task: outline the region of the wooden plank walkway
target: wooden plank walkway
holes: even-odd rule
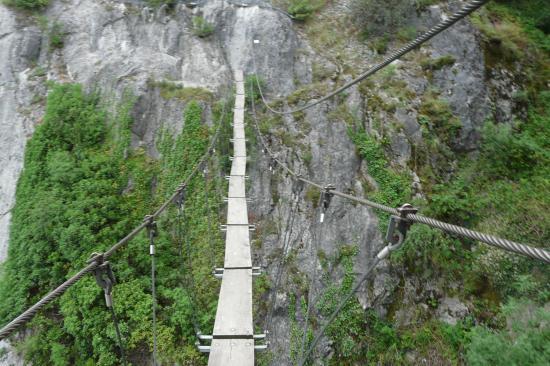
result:
[[[210,366],[254,366],[254,349],[252,307],[252,265],[250,247],[250,240],[246,193],[246,145],[244,123],[244,84],[242,71],[236,71],[234,76],[236,85],[236,93],[233,127],[233,144],[234,150],[231,170],[229,178],[229,184],[224,267],[221,287],[219,297],[208,364]]]

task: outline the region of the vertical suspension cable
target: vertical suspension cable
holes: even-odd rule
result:
[[[122,361],[124,366],[128,365],[127,364],[126,358],[125,351],[120,330],[119,325],[118,319],[115,312],[114,305],[114,301],[112,297],[111,298],[111,302],[110,311],[113,322],[114,323],[115,331],[120,352]]]
[[[205,167],[203,172],[205,192],[204,193],[204,203],[206,211],[207,221],[207,235],[209,243],[211,253],[210,257],[211,263],[211,268],[214,268],[216,263],[215,250],[215,246],[212,234],[211,213],[211,208],[208,195],[209,187],[208,173],[208,169],[209,168]]]
[[[156,269],[155,248],[155,244],[154,239],[157,234],[157,229],[156,222],[149,218],[148,224],[147,228],[149,236],[149,252],[151,259],[151,282],[152,304],[152,315],[153,337],[153,352],[152,356],[153,366],[157,366],[157,325],[156,310],[157,306],[156,289]]]
[[[192,321],[195,333],[196,334],[200,333],[200,329],[198,321],[196,305],[195,303],[196,291],[192,263],[192,255],[191,250],[189,230],[188,231],[189,225],[185,218],[185,209],[182,210],[183,214],[182,219],[185,226],[184,240],[185,240],[186,253],[187,265],[187,290],[189,293],[190,302],[192,311]]]
[[[314,252],[313,254],[315,258],[313,270],[311,276],[310,284],[309,288],[308,293],[306,316],[304,322],[302,340],[300,348],[300,357],[302,357],[304,350],[306,344],[309,319],[311,314],[313,303],[315,302],[314,299],[315,282],[317,277],[318,255],[318,242],[322,240],[325,226],[324,221],[324,217],[321,216],[319,224],[320,226],[317,237],[312,238],[312,248]],[[320,195],[318,203],[318,207],[321,207],[323,198],[323,195]],[[324,215],[324,213],[320,213],[320,215]]]

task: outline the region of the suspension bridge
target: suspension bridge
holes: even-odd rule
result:
[[[225,365],[254,365],[254,359],[255,339],[264,338],[264,335],[255,336],[253,332],[252,305],[252,278],[254,270],[251,259],[248,215],[246,191],[246,143],[244,121],[244,88],[243,71],[237,70],[234,76],[236,91],[233,126],[233,151],[232,164],[229,177],[229,187],[227,199],[227,223],[222,227],[225,232],[225,252],[224,267],[215,269],[216,274],[221,277],[222,281],[213,332],[211,339],[211,346],[199,346],[201,350],[210,352],[208,365],[212,366]],[[198,337],[204,339],[202,335]]]
[[[211,334],[202,334],[195,325],[198,350],[208,354],[208,366],[232,365],[239,366],[254,365],[256,351],[267,349],[266,332],[254,334],[253,303],[253,277],[261,274],[261,268],[253,266],[251,254],[250,232],[254,230],[254,225],[249,223],[246,191],[247,145],[244,120],[245,112],[245,86],[243,70],[235,70],[233,76],[236,93],[233,114],[233,154],[228,182],[226,223],[220,226],[225,235],[225,254],[223,267],[213,268],[213,275],[221,279],[221,284],[215,319]],[[369,277],[377,265],[403,244],[410,226],[414,224],[423,224],[462,237],[467,238],[550,264],[550,252],[544,249],[496,237],[420,215],[415,208],[407,204],[397,208],[389,207],[362,197],[357,197],[337,190],[335,186],[317,183],[293,170],[274,153],[259,129],[254,98],[250,98],[250,112],[259,144],[271,163],[270,170],[290,177],[298,185],[308,185],[320,191],[319,219],[322,224],[334,196],[392,214],[385,239],[387,244],[373,259],[369,266],[336,308],[319,328],[313,340],[307,344],[304,333],[298,364],[302,366],[310,359],[326,329]],[[116,281],[108,259],[145,229],[150,239],[152,310],[153,341],[152,364],[158,366],[157,355],[158,351],[156,330],[155,239],[157,232],[156,219],[174,203],[181,209],[184,203],[184,193],[191,179],[203,169],[210,158],[220,135],[221,121],[207,149],[195,167],[165,202],[126,236],[103,253],[94,253],[86,266],[17,317],[0,330],[0,340],[10,336],[28,322],[45,306],[54,300],[86,275],[93,274],[104,292],[107,306],[110,310],[115,327],[122,361],[126,364],[123,341],[114,309],[113,287]],[[451,16],[443,20],[427,32],[395,52],[348,83],[319,99],[293,110],[277,111],[267,103],[257,76],[255,81],[263,103],[269,111],[279,114],[297,113],[321,103],[338,94],[389,64],[422,44],[485,4],[488,0],[473,0]],[[282,267],[279,263],[274,292],[277,292]],[[294,201],[299,201],[301,189],[297,189]],[[253,50],[252,58],[256,76],[256,63]],[[309,298],[307,317],[310,313],[310,305],[313,301]],[[269,313],[265,323],[269,327]],[[253,48],[260,42],[254,41]]]

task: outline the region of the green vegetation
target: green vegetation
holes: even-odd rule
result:
[[[446,55],[435,59],[429,58],[424,60],[420,63],[421,67],[425,70],[429,70],[433,71],[440,70],[447,66],[452,66],[455,62],[455,58],[450,55]]]
[[[367,163],[368,174],[377,182],[378,188],[370,186],[367,190],[368,197],[373,200],[392,207],[397,207],[409,201],[411,194],[410,183],[410,179],[407,175],[398,172],[389,166],[388,162],[383,149],[381,143],[363,130],[359,130],[355,132],[350,129],[348,131],[360,155]],[[380,213],[382,232],[385,232],[385,229],[389,215]]]
[[[415,3],[417,10],[421,11],[432,5],[433,5],[437,4],[441,2],[441,0],[415,0]]]
[[[258,83],[262,90],[266,87],[265,81],[254,74],[250,74],[245,77],[245,96],[247,104],[250,106],[252,105],[252,101],[259,102],[261,99],[260,88],[259,90]]]
[[[187,102],[191,100],[198,100],[208,102],[212,102],[213,94],[208,90],[203,88],[197,87],[185,87],[177,83],[166,80],[156,81],[149,79],[148,82],[149,87],[159,88],[161,97],[165,99],[178,99],[184,102]]]
[[[192,20],[193,24],[193,33],[197,36],[201,38],[205,38],[213,34],[215,27],[210,23],[206,21],[203,17],[199,16],[194,16]]]
[[[46,16],[39,15],[35,17],[35,18],[40,29],[48,36],[49,46],[50,51],[58,48],[62,48],[64,44],[64,40],[65,34],[64,25],[58,21],[50,22]]]
[[[186,106],[183,131],[176,137],[163,132],[158,149],[162,157],[161,161],[151,161],[141,149],[129,152],[132,99],[128,99],[113,117],[103,111],[97,96],[85,94],[78,85],[54,85],[49,94],[44,119],[27,145],[24,170],[19,181],[11,228],[9,254],[0,283],[0,322],[4,324],[80,268],[92,252],[103,251],[125,235],[166,198],[195,165],[207,146],[209,131],[202,122],[202,108],[194,101]],[[209,274],[215,260],[221,260],[223,243],[214,230],[210,232],[205,216],[210,214],[214,223],[219,200],[214,191],[219,179],[211,178],[206,185],[202,176],[196,176],[189,185],[183,222],[179,220],[173,207],[159,221],[159,235],[156,240],[157,250],[158,335],[161,361],[165,363],[203,364],[204,360],[194,347],[193,322],[206,329],[212,326],[217,296],[216,281]],[[39,365],[120,365],[113,325],[105,305],[102,292],[90,275],[80,281],[56,302],[50,305],[29,324],[33,333],[18,345],[27,361]],[[134,239],[111,259],[117,283],[114,289],[114,300],[127,350],[130,355],[148,355],[151,349],[151,319],[150,264],[146,234],[142,234]],[[192,268],[187,267],[185,258],[190,255]],[[189,245],[178,236],[181,229]],[[184,257],[180,258],[178,248],[183,248]],[[219,110],[215,108],[213,114],[219,116]]]
[[[389,34],[404,26],[410,15],[411,10],[414,11],[414,5],[411,1],[395,0],[355,0],[354,5],[354,14],[357,25],[370,37],[377,37]]]
[[[147,4],[155,8],[157,8],[165,4],[171,7],[175,5],[177,1],[173,0],[146,0]]]
[[[319,9],[324,5],[324,1],[308,0],[290,0],[290,3],[288,7],[288,13],[292,16],[294,20],[303,21],[309,18],[313,13]]]
[[[2,0],[3,3],[9,6],[15,7],[27,10],[36,10],[41,9],[45,7],[49,4],[49,0]]]
[[[506,329],[500,332],[496,332],[483,326],[474,327],[471,334],[471,342],[467,350],[466,357],[468,364],[473,366],[505,364],[510,365],[546,365],[550,357],[549,343],[550,339],[550,315],[548,309],[526,300],[519,301],[512,300],[502,307],[502,313],[507,319]]]
[[[63,24],[58,22],[55,22],[51,24],[48,34],[49,38],[49,43],[50,49],[62,48],[64,44],[64,39],[65,33],[64,29]]]
[[[344,360],[349,363],[364,361],[363,355],[365,351],[366,341],[361,337],[366,324],[365,312],[361,307],[357,299],[354,299],[347,303],[332,324],[327,328],[326,335],[332,340],[336,355],[340,361]],[[339,250],[335,258],[331,258],[332,265],[341,265],[344,272],[344,277],[341,284],[338,285],[334,284],[327,287],[324,292],[317,305],[318,311],[325,317],[329,317],[339,304],[342,298],[352,289],[355,279],[355,274],[353,270],[353,260],[356,255],[358,250],[356,246],[351,246],[343,245]]]
[[[462,127],[461,121],[456,117],[454,115],[447,100],[440,97],[436,91],[430,89],[423,97],[422,103],[419,110],[419,115],[418,119],[420,124],[427,130],[435,134],[440,140],[448,145],[451,145]]]

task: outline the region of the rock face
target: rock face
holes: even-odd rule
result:
[[[187,87],[202,87],[220,95],[231,83],[232,70],[241,69],[247,74],[257,73],[266,83],[266,89],[271,97],[291,94],[298,86],[313,81],[313,60],[327,67],[330,85],[339,77],[348,78],[333,61],[318,54],[303,35],[296,31],[288,16],[266,4],[249,0],[247,7],[230,1],[202,1],[195,8],[179,3],[172,9],[163,6],[155,10],[144,5],[101,0],[69,0],[52,2],[45,12],[47,18],[62,25],[64,34],[63,48],[49,47],[48,35],[30,20],[0,5],[0,180],[0,262],[5,258],[7,250],[10,210],[14,202],[15,186],[22,167],[25,144],[42,115],[46,80],[81,83],[89,90],[98,90],[116,104],[128,90],[136,97],[132,142],[134,146],[144,146],[152,157],[158,157],[154,139],[161,128],[181,130],[183,103],[163,99],[153,84],[165,80]],[[338,283],[343,275],[341,268],[335,268],[327,279],[319,280],[314,276],[321,271],[318,255],[334,256],[343,245],[355,245],[358,249],[353,270],[359,277],[383,244],[377,217],[371,209],[334,197],[324,223],[320,224],[316,199],[307,198],[308,187],[298,186],[286,175],[269,173],[269,160],[257,145],[252,147],[250,196],[255,198],[250,210],[261,227],[276,226],[280,234],[264,232],[262,248],[254,252],[255,264],[265,266],[273,284],[278,274],[278,264],[282,251],[296,253],[293,267],[308,286],[313,277],[313,297],[318,296],[330,282]],[[356,88],[351,88],[341,102],[329,101],[309,110],[304,116],[281,118],[281,128],[296,141],[295,146],[286,145],[282,138],[268,139],[271,147],[283,161],[295,170],[322,184],[334,184],[340,190],[363,196],[363,180],[373,180],[368,175],[368,163],[360,159],[348,134],[348,125],[331,112],[342,103],[362,121],[368,102]],[[474,149],[478,143],[477,129],[488,116],[490,102],[487,98],[482,53],[471,25],[464,21],[431,42],[424,51],[432,58],[451,54],[455,60],[454,65],[434,72],[432,82],[446,97],[463,126],[457,147],[464,150]],[[383,115],[382,122],[387,124],[393,118],[402,124],[402,129],[391,136],[389,147],[399,165],[405,167],[411,159],[411,144],[423,140],[418,117],[419,101],[416,97],[409,103]],[[293,364],[289,357],[289,297],[286,290],[294,285],[286,267],[275,297],[274,314],[270,329],[270,349],[277,357],[277,365]],[[383,316],[394,299],[396,284],[389,263],[383,263],[373,280],[359,292],[358,298],[363,307],[372,306]],[[418,96],[430,87],[426,77],[407,70],[413,69],[414,61],[406,61],[395,76]],[[436,312],[442,320],[452,323],[467,313],[467,308],[455,298],[444,298]],[[201,16],[215,27],[212,36],[201,38],[193,33],[193,16]],[[424,284],[406,283],[410,290],[404,294],[403,303],[420,306],[426,312],[425,297],[415,299],[415,289]],[[429,7],[427,23],[432,24],[445,15],[440,7]],[[395,316],[402,325],[411,321],[411,314],[399,311]],[[347,0],[335,5],[338,14],[346,9]],[[411,183],[420,192],[420,182],[417,176]],[[358,53],[368,55],[373,53],[364,47]],[[506,115],[506,105],[501,104],[502,115]],[[307,297],[303,290],[297,297]],[[297,308],[297,318],[304,317]]]
[[[16,18],[16,14],[0,4],[0,147],[0,210],[0,262],[4,261],[7,255],[10,215],[10,210],[14,203],[16,185],[19,174],[23,166],[24,150],[26,140],[32,133],[34,124],[39,120],[41,109],[32,103],[35,93],[39,92],[36,81],[32,78],[32,71],[28,68],[39,56],[41,44],[41,35],[37,27],[31,26],[21,28]]]

